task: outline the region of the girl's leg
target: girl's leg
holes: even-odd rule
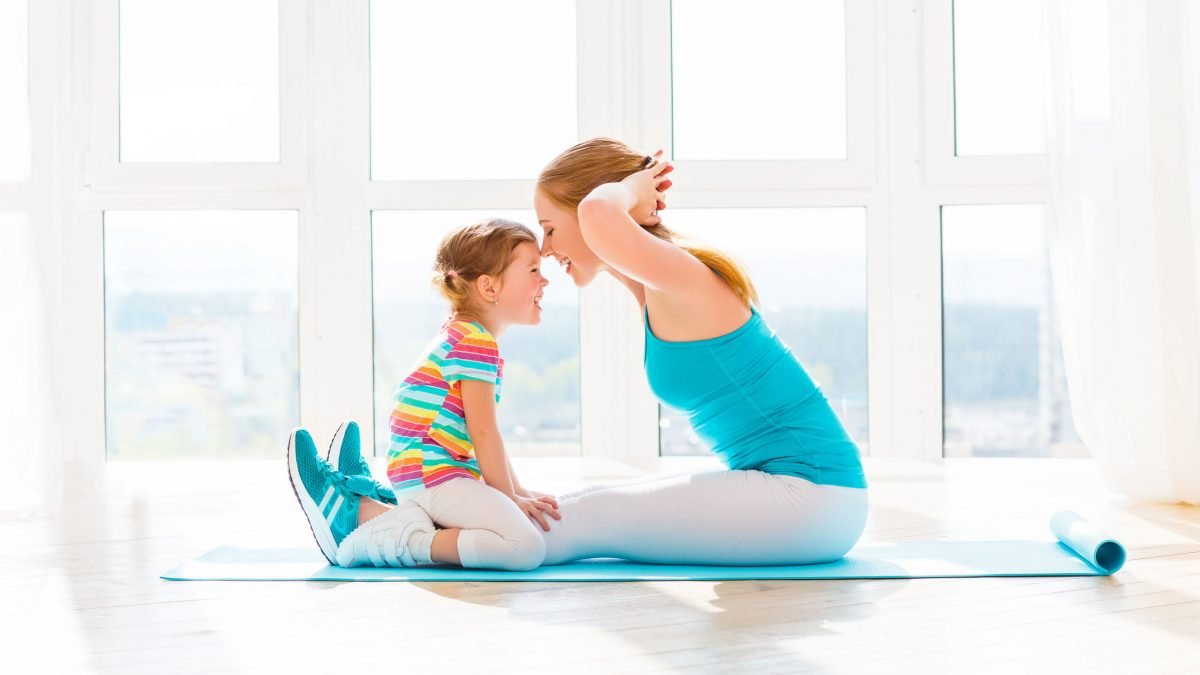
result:
[[[359,526],[372,519],[389,511],[393,507],[365,496],[359,496],[358,523]]]
[[[420,560],[458,565],[462,565],[458,547],[460,528],[444,528],[436,530],[432,537],[427,554],[422,556],[425,551],[421,544],[426,543],[418,537],[414,544],[415,554]],[[624,488],[643,483],[656,482],[683,474],[660,474],[584,487],[578,490],[559,496],[559,500],[567,500],[580,497],[588,493],[616,488]],[[391,506],[364,496],[360,500],[360,506],[358,514],[358,524],[360,525],[391,510]],[[425,503],[423,508],[429,505]]]
[[[546,544],[545,564],[556,564],[588,557],[618,557],[642,562],[663,563],[753,565],[816,563],[840,558],[855,544],[865,525],[867,507],[866,490],[814,484],[802,479],[750,471],[726,471],[672,477],[586,492],[560,500],[561,520],[552,522],[550,533],[543,532]]]
[[[416,534],[410,541],[409,545],[413,550],[414,559],[423,562],[449,563],[461,566],[461,560],[458,554],[457,542],[459,534],[459,529],[450,529],[440,529],[431,535]],[[362,495],[358,513],[358,525],[361,525],[381,515],[388,513],[393,507]]]
[[[366,497],[359,499],[359,528],[350,534],[339,549],[338,562],[342,565],[408,566],[431,562],[450,563],[467,567],[518,570],[533,569],[541,564],[546,546],[536,527],[512,501],[480,481],[454,479],[391,507]]]
[[[360,499],[359,510],[365,509],[373,513],[371,517],[360,520],[358,527],[347,535],[337,548],[336,561],[338,565],[346,567],[369,565],[378,567],[389,566],[401,567],[430,562],[430,549],[436,528],[428,513],[419,505],[407,499],[390,508],[385,505],[366,499]]]
[[[433,563],[447,563],[462,567],[462,561],[459,554],[458,541],[461,530],[457,528],[446,528],[437,530],[432,539],[430,556]]]
[[[449,545],[456,545],[458,561],[463,567],[514,570],[526,570],[541,566],[546,547],[539,530],[517,505],[501,493],[480,481],[458,478],[421,493],[413,499],[429,513],[435,524],[441,527],[433,544],[432,554],[434,561],[446,561]]]

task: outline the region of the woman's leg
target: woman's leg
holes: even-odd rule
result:
[[[546,546],[538,529],[515,503],[498,491],[479,481],[462,478],[456,478],[417,495],[414,500],[427,511],[437,526],[448,529],[439,530],[438,537],[450,537],[456,533],[457,554],[462,567],[514,570],[528,570],[542,565]],[[435,542],[433,548],[433,560],[439,561],[439,544],[444,542]]]
[[[866,490],[814,484],[800,478],[773,475],[755,471],[725,471],[672,477],[586,492],[560,500],[561,520],[552,522],[550,533],[543,532],[546,544],[545,564],[556,564],[588,557],[614,557],[656,563],[753,565],[815,563],[839,559],[855,544],[865,525],[867,507]]]
[[[580,488],[571,492],[555,496],[559,500],[566,500],[580,497],[589,493],[617,488],[625,488],[646,483],[658,482],[673,478],[690,475],[695,472],[681,471],[679,472],[663,472],[635,478],[619,480],[591,485]]]

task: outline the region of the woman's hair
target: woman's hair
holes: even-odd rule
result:
[[[563,152],[544,168],[537,181],[537,189],[551,201],[560,207],[570,211],[576,211],[581,201],[595,188],[602,184],[621,181],[626,177],[655,163],[652,157],[639,153],[621,141],[601,137],[584,141]],[[661,224],[642,228],[661,239],[675,244],[698,259],[724,280],[745,304],[759,304],[757,292],[745,269],[731,257],[715,249],[689,241]]]
[[[523,242],[537,243],[536,237],[528,227],[517,222],[494,218],[456,229],[444,237],[438,248],[434,266],[433,285],[449,302],[453,312],[471,311],[471,288],[476,279],[484,275],[499,277],[511,262],[515,249]]]

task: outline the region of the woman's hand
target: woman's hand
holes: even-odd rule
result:
[[[546,496],[535,498],[523,497],[518,495],[514,497],[514,501],[530,519],[539,524],[544,531],[551,531],[545,514],[557,520],[561,520],[561,516],[557,510],[557,503],[552,497]]]
[[[630,216],[639,224],[645,226],[653,226],[661,223],[661,218],[657,215],[658,211],[666,208],[665,192],[673,183],[665,176],[675,169],[670,162],[660,160],[664,151],[660,150],[655,153],[649,167],[626,177],[620,182],[629,192],[632,197],[633,205],[629,211]]]

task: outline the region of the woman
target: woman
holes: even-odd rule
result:
[[[621,282],[637,300],[645,320],[645,365],[651,389],[664,405],[686,413],[698,437],[729,467],[727,471],[651,479],[621,486],[590,489],[559,499],[559,515],[546,533],[546,565],[591,557],[618,557],[642,562],[739,565],[819,563],[839,559],[856,543],[865,525],[868,501],[858,450],[816,384],[755,308],[757,294],[745,271],[721,252],[682,243],[661,221],[671,164],[639,153],[617,140],[599,138],[579,143],[553,160],[538,178],[534,204],[544,235],[541,254],[556,258],[577,286],[587,286],[603,271]]]
[[[682,245],[659,217],[672,166],[611,139],[595,139],[576,145],[551,162],[539,177],[534,204],[544,233],[540,256],[554,256],[577,285],[586,286],[604,271],[622,282],[642,307],[646,345],[645,365],[652,390],[664,404],[686,413],[696,432],[729,470],[683,476],[658,477],[619,486],[592,488],[548,502],[551,518],[533,512],[545,544],[542,565],[594,557],[618,557],[641,562],[739,565],[808,564],[840,559],[863,532],[867,511],[866,487],[857,448],[804,368],[758,313],[756,292],[745,272],[729,258],[711,249]],[[371,481],[356,438],[331,444],[330,467],[324,468],[308,435],[294,432],[288,449],[293,485],[303,483],[313,503],[306,511],[314,530],[339,514],[339,505],[351,503],[343,534],[349,550],[332,535],[333,560],[339,563],[402,566],[434,560],[461,561],[436,555],[432,548],[433,524],[425,511],[388,495]],[[304,472],[292,458],[304,454],[312,471]],[[514,544],[498,528],[491,528],[506,544]]]

